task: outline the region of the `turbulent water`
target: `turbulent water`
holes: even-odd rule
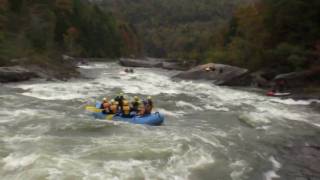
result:
[[[122,73],[123,68],[113,63],[95,63],[88,66],[81,67],[80,71],[88,78],[71,80],[67,82],[49,82],[42,80],[36,80],[24,83],[1,85],[0,90],[0,179],[30,179],[34,180],[41,179],[135,179],[189,179],[228,180],[287,179],[286,173],[280,173],[282,168],[288,165],[277,149],[283,145],[292,142],[296,139],[319,135],[320,123],[320,113],[310,105],[313,100],[305,101],[283,100],[276,98],[266,97],[256,91],[215,86],[207,82],[173,81],[169,77],[177,72],[157,69],[147,69],[141,68],[135,69],[135,74],[128,74]],[[165,125],[158,127],[154,127],[115,122],[101,121],[96,121],[84,111],[84,106],[94,104],[96,100],[100,100],[105,96],[112,97],[121,91],[130,97],[137,95],[144,97],[152,95],[155,102],[156,110],[165,115]]]

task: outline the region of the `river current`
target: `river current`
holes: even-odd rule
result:
[[[289,165],[278,150],[282,145],[293,143],[296,139],[303,140],[308,137],[315,137],[319,139],[320,125],[320,112],[312,107],[311,103],[319,103],[319,100],[299,100],[270,98],[255,90],[220,87],[207,82],[173,80],[169,77],[178,72],[159,69],[137,68],[133,74],[124,73],[123,68],[114,63],[92,63],[79,69],[86,78],[76,79],[65,82],[51,82],[43,80],[34,80],[22,83],[0,85],[0,179],[16,180],[40,180],[44,179],[55,180],[61,179],[72,180],[128,179],[201,180],[255,180],[288,179],[286,173],[280,173],[282,168]],[[95,121],[84,109],[84,105],[90,105],[106,96],[110,98],[115,96],[122,91],[129,97],[136,95],[143,97],[152,96],[155,104],[155,110],[165,114],[165,125],[158,127],[154,127],[107,121]]]

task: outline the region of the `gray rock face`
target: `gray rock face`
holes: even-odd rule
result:
[[[9,82],[16,82],[28,80],[32,78],[38,77],[38,75],[37,74],[26,69],[22,67],[18,66],[14,66],[10,67],[0,67],[0,82],[4,83]]]
[[[251,81],[250,76],[247,69],[226,65],[209,63],[210,64],[201,65],[191,69],[188,71],[180,73],[177,75],[173,77],[176,78],[192,80],[210,80],[214,82],[215,84],[220,85],[239,86],[250,85]]]
[[[158,68],[162,67],[163,62],[162,61],[158,61],[150,59],[146,60],[141,60],[125,58],[121,58],[120,60],[120,64],[123,66],[128,67],[142,67],[151,68],[160,67]]]
[[[187,65],[182,64],[178,62],[163,62],[162,67],[163,69],[172,70],[179,70],[184,71],[189,69],[190,67]]]
[[[192,61],[181,62],[179,61],[169,61],[165,59],[154,58],[138,59],[121,58],[120,61],[120,65],[127,67],[137,67],[156,68],[161,68],[169,70],[179,70],[184,71],[190,69],[190,67],[194,65],[194,62]]]
[[[294,72],[285,74],[281,74],[277,75],[274,79],[274,81],[281,80],[285,80],[288,86],[293,87],[303,87],[307,85],[309,83],[320,83],[320,67],[317,67],[312,69],[298,72]]]

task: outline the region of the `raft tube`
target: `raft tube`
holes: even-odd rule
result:
[[[159,126],[163,124],[164,120],[164,116],[162,115],[158,112],[153,113],[149,115],[139,116],[134,116],[130,118],[123,117],[119,115],[112,116],[112,115],[105,114],[101,112],[96,112],[91,114],[97,119],[109,119],[109,116],[111,116],[110,120],[115,121],[120,121],[127,122],[135,124],[144,124],[154,126]]]
[[[154,126],[159,126],[163,124],[164,120],[164,116],[158,112],[153,113],[148,115],[141,116],[135,115],[129,118],[123,117],[120,115],[110,115],[100,112],[96,112],[89,110],[91,111],[93,116],[97,119],[104,119],[116,121],[120,121],[127,122],[135,124],[144,124]],[[100,109],[101,103],[102,102],[96,102],[95,108]]]

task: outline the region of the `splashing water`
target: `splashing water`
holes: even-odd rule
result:
[[[177,72],[157,69],[137,68],[133,74],[122,73],[122,68],[114,63],[95,63],[88,66],[81,66],[81,72],[89,78],[85,79],[75,79],[68,82],[49,82],[38,80],[16,84],[9,84],[1,87],[0,96],[1,101],[0,118],[0,168],[1,179],[211,179],[239,180],[244,179],[268,179],[281,178],[277,173],[281,168],[281,163],[275,160],[277,156],[276,145],[289,141],[291,137],[305,134],[312,135],[319,132],[320,114],[310,107],[311,101],[304,101],[284,100],[262,96],[253,92],[216,86],[207,82],[172,81],[169,77]],[[156,110],[164,114],[166,119],[164,127],[152,127],[122,123],[96,121],[82,110],[85,105],[93,104],[105,96],[112,98],[121,91],[130,97],[137,95],[144,97],[152,95],[155,102]]]

